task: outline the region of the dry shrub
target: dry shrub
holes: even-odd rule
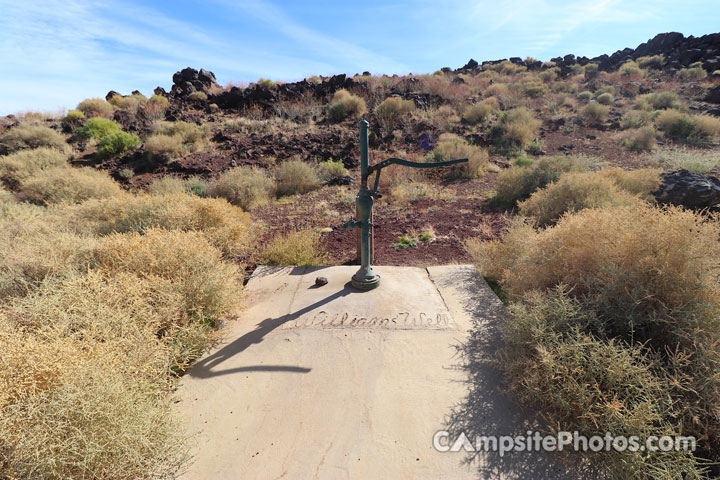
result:
[[[629,207],[589,209],[564,217],[553,227],[538,231],[517,220],[501,242],[468,242],[469,250],[482,272],[499,283],[513,301],[533,305],[526,297],[533,291],[549,297],[567,297],[578,304],[577,308],[584,318],[572,319],[572,325],[581,330],[580,338],[568,339],[572,347],[583,337],[594,336],[608,344],[630,349],[640,348],[659,363],[648,366],[671,399],[672,411],[653,424],[660,426],[667,425],[679,434],[696,436],[703,455],[717,459],[720,452],[720,417],[719,413],[720,381],[716,373],[720,367],[720,284],[718,280],[720,257],[720,224],[715,217],[702,216],[679,208],[656,208],[647,204],[637,204]],[[629,411],[629,407],[622,393],[628,381],[607,384],[600,379],[622,370],[606,364],[593,372],[598,384],[608,387],[606,398],[614,403],[618,412]],[[571,415],[566,410],[552,419],[559,430],[573,429],[581,415]],[[537,360],[556,359],[545,356],[549,344],[542,340],[539,345],[524,349]],[[570,368],[564,382],[580,380],[589,363]],[[661,456],[649,456],[648,464],[670,469]],[[629,425],[640,436],[648,434],[642,424]],[[556,400],[574,406],[573,399],[562,394]],[[586,405],[577,405],[579,413],[588,411]],[[544,382],[555,383],[549,376],[543,375]],[[548,311],[554,315],[558,307],[552,307]],[[601,399],[593,401],[602,406]]]
[[[158,157],[164,159],[173,159],[182,156],[186,151],[182,137],[178,135],[154,134],[148,137],[144,143],[144,149],[153,157]]]
[[[14,196],[10,191],[6,190],[1,186],[0,187],[0,204],[2,204],[14,202],[15,197]]]
[[[602,123],[606,120],[610,110],[608,107],[597,102],[590,102],[580,110],[579,115],[580,119],[586,124],[591,125],[596,125]]]
[[[315,166],[298,159],[291,160],[286,160],[276,167],[274,174],[277,186],[277,195],[282,196],[306,193],[319,188],[323,185]]]
[[[637,58],[637,63],[640,68],[649,69],[658,69],[662,68],[663,64],[665,63],[665,59],[664,55],[660,54],[659,55],[645,56]]]
[[[400,97],[393,96],[395,97],[388,97],[375,107],[374,112],[376,116],[383,128],[390,129],[393,127],[399,118],[415,110],[415,104],[413,100],[405,100]]]
[[[613,102],[614,98],[612,94],[608,92],[604,92],[596,97],[597,102],[603,105],[611,105]]]
[[[203,125],[202,126],[192,123],[181,121],[175,122],[163,122],[160,126],[158,133],[172,137],[179,136],[182,143],[188,151],[193,152],[201,149],[205,142],[209,134],[209,130],[207,126]]]
[[[164,176],[156,179],[148,186],[147,191],[152,195],[165,195],[189,193],[185,181],[179,178],[168,176]]]
[[[564,172],[579,172],[586,171],[588,166],[588,160],[582,157],[572,156],[545,156],[528,166],[520,167],[513,167],[502,171],[498,177],[498,183],[494,199],[497,203],[510,207],[514,206],[518,201],[527,198],[535,191],[557,180]]]
[[[720,166],[720,159],[715,152],[707,151],[700,151],[692,149],[682,148],[665,148],[658,149],[645,156],[649,163],[669,170],[686,169],[693,172],[704,174],[713,170],[717,170]]]
[[[145,195],[89,201],[77,206],[67,208],[59,213],[67,218],[66,222],[76,232],[91,232],[102,235],[118,232],[136,232],[143,233],[155,228],[184,232],[201,232],[211,244],[219,249],[227,256],[233,257],[246,255],[252,247],[257,233],[248,214],[223,199],[200,198],[194,195],[182,194],[170,194],[153,196]]]
[[[640,201],[637,197],[619,188],[612,179],[595,172],[587,172],[585,173],[570,173],[562,175],[559,180],[532,194],[529,199],[519,203],[518,206],[523,214],[534,218],[536,225],[543,227],[554,224],[562,215],[579,211],[588,208],[594,208],[632,205]]]
[[[19,199],[42,205],[49,205],[63,203],[79,203],[89,199],[105,198],[119,196],[124,192],[119,185],[104,172],[96,170],[90,167],[76,168],[54,167],[39,171],[34,175],[21,183],[17,193]]]
[[[54,479],[80,478],[147,479],[171,477],[184,462],[186,456],[178,423],[172,420],[170,408],[153,383],[136,378],[120,369],[124,359],[112,354],[104,344],[85,342],[81,345],[61,337],[54,339],[35,338],[6,328],[6,332],[0,333],[4,351],[1,360],[0,384],[16,387],[22,378],[35,375],[34,382],[42,382],[47,374],[52,372],[52,382],[31,393],[22,388],[18,398],[5,405],[0,404],[0,475],[4,478],[33,478]],[[7,377],[8,372],[22,371],[23,377]],[[97,354],[106,354],[106,359],[98,359]]]
[[[367,111],[367,107],[364,99],[356,95],[354,95],[345,89],[340,89],[335,92],[331,101],[328,111],[328,115],[331,121],[341,121],[350,116],[355,116],[363,113]]]
[[[655,145],[656,131],[652,126],[648,125],[637,129],[629,130],[623,133],[622,138],[623,145],[630,150],[635,151],[649,151],[653,149]]]
[[[208,196],[224,198],[232,204],[247,210],[268,202],[275,195],[276,187],[274,180],[263,170],[256,167],[241,166],[228,170],[219,176],[208,185]]]
[[[679,98],[678,94],[672,91],[662,91],[643,95],[637,97],[635,104],[636,109],[650,111],[654,110],[675,109],[683,109],[685,106],[684,102]]]
[[[143,105],[148,101],[147,97],[141,94],[136,93],[128,96],[114,95],[107,102],[121,110],[126,110],[135,113]]]
[[[537,137],[541,121],[535,119],[531,111],[523,107],[501,113],[498,124],[493,129],[492,135],[495,139],[495,143],[502,148],[511,149],[523,149]]]
[[[137,233],[113,234],[103,238],[93,253],[94,265],[104,271],[111,273],[123,272],[135,274],[143,278],[159,277],[170,281],[172,290],[182,296],[183,309],[190,317],[204,321],[212,321],[232,311],[238,304],[237,291],[241,285],[239,271],[236,265],[223,261],[221,251],[212,246],[201,232],[187,231],[171,231],[152,228],[141,234]]]
[[[44,209],[19,203],[12,213],[6,211],[0,222],[0,301],[10,296],[23,295],[33,290],[47,277],[60,276],[76,270],[81,270],[88,260],[90,250],[94,244],[94,239],[81,234],[75,234],[57,227]]]
[[[317,266],[323,264],[327,255],[321,244],[320,234],[312,229],[304,229],[275,236],[260,253],[260,262],[269,265],[280,265]]]
[[[507,96],[509,92],[508,85],[501,83],[494,83],[488,87],[483,93],[483,97],[496,97],[501,99]]]
[[[471,145],[466,140],[456,135],[447,133],[441,135],[437,144],[430,155],[429,161],[442,161],[463,158],[467,158],[469,162],[457,165],[456,167],[445,167],[450,169],[451,175],[457,175],[468,178],[476,178],[487,171],[489,167],[489,156],[487,150]]]
[[[52,168],[64,167],[68,166],[68,155],[52,148],[42,147],[31,150],[24,150],[5,156],[0,156],[0,181],[12,189],[18,188],[21,183],[40,171]]]
[[[411,180],[400,183],[396,183],[389,187],[390,198],[395,202],[406,204],[425,199],[440,200],[449,200],[453,195],[445,189],[440,188],[424,181],[415,180]]]
[[[659,115],[656,120],[656,125],[667,137],[679,142],[687,143],[693,145],[706,145],[715,142],[720,134],[720,119],[709,115],[690,115],[674,110],[666,110]]]
[[[547,94],[549,90],[547,86],[543,83],[537,82],[526,82],[522,84],[523,94],[532,99],[538,98]]]
[[[467,107],[463,113],[462,118],[464,122],[471,125],[475,125],[484,122],[492,112],[498,109],[496,100],[493,102],[488,100]]]
[[[621,129],[639,128],[652,124],[653,116],[650,112],[642,110],[631,110],[626,112],[621,119]]]
[[[705,79],[708,75],[706,71],[700,66],[696,67],[680,69],[677,73],[680,78],[685,81],[697,81]]]
[[[601,176],[611,179],[619,188],[648,201],[652,200],[654,197],[651,193],[657,190],[661,182],[660,170],[653,168],[647,168],[632,170],[624,170],[620,168],[610,168],[596,172]]]
[[[103,99],[99,98],[85,99],[77,106],[77,110],[81,111],[86,117],[99,117],[112,118],[115,108]]]
[[[79,126],[85,121],[85,117],[84,113],[78,110],[71,110],[67,112],[67,114],[62,120],[63,127],[67,130],[71,130]]]
[[[139,113],[142,117],[151,120],[158,120],[164,118],[166,110],[169,106],[169,102],[167,98],[163,96],[155,94],[140,108]]]
[[[208,97],[208,96],[205,92],[201,91],[196,91],[187,96],[190,101],[201,102],[207,101]]]
[[[0,150],[5,150],[6,153],[10,153],[25,149],[32,149],[40,147],[47,147],[56,149],[65,152],[68,146],[63,135],[48,127],[40,125],[21,124],[0,134]]]

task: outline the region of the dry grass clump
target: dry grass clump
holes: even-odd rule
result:
[[[64,167],[68,166],[68,155],[60,151],[46,147],[41,147],[36,149],[20,151],[6,156],[0,156],[0,181],[11,189],[17,189],[21,183],[40,171],[52,168]]]
[[[629,130],[623,133],[622,138],[623,145],[630,150],[635,151],[649,151],[653,149],[655,145],[656,133],[655,129],[652,126],[648,125],[637,129]]]
[[[653,151],[645,157],[649,163],[668,170],[686,169],[693,172],[704,174],[710,171],[720,169],[720,158],[715,152],[701,151],[684,148],[664,148]]]
[[[636,204],[640,199],[617,186],[613,179],[596,172],[585,172],[583,173],[568,173],[561,176],[559,180],[534,193],[526,200],[519,203],[518,207],[523,214],[534,218],[536,225],[543,227],[554,224],[562,215],[579,211],[588,208],[612,207]]]
[[[596,172],[601,176],[610,179],[620,188],[647,201],[654,199],[652,192],[656,191],[661,183],[661,171],[654,168],[645,168],[633,170],[624,170],[620,168],[609,168]]]
[[[628,207],[589,209],[561,218],[555,226],[539,231],[517,220],[501,242],[469,242],[468,248],[483,274],[498,282],[517,306],[505,332],[518,357],[508,356],[508,370],[532,363],[541,366],[566,364],[562,370],[551,369],[537,376],[526,374],[527,383],[516,377],[514,385],[540,402],[550,424],[561,430],[583,429],[584,433],[604,432],[608,420],[623,420],[619,426],[643,438],[658,429],[697,437],[702,456],[717,458],[720,444],[720,417],[718,413],[720,353],[719,339],[720,285],[718,281],[720,258],[720,224],[715,217],[700,216],[678,208],[658,208],[640,203]],[[628,465],[638,468],[642,478],[658,478],[649,471],[677,472],[677,468],[696,477],[698,466],[688,452],[673,453],[670,458],[659,455],[645,456],[641,465],[629,454],[608,466],[618,479]],[[581,351],[597,340],[599,346],[630,354],[635,351],[644,355],[634,357],[644,369],[628,369],[632,364],[615,362],[608,349],[589,363],[584,356],[555,354]],[[635,392],[628,395],[627,386],[637,384],[641,377],[658,382],[660,395]],[[528,345],[528,322],[540,323],[532,332],[550,331],[550,337],[537,337]],[[645,402],[645,413],[624,417]],[[582,397],[600,387],[605,394]],[[611,408],[618,414],[601,416]],[[588,397],[593,405],[581,402]],[[632,373],[631,379],[621,372]],[[611,377],[622,381],[606,381]]]
[[[143,105],[148,101],[147,97],[146,97],[140,93],[136,93],[128,96],[117,95],[113,95],[107,102],[119,109],[129,111],[135,113]]]
[[[139,109],[139,114],[143,117],[150,120],[158,120],[164,118],[166,110],[169,106],[169,101],[166,97],[155,94]]]
[[[684,109],[685,105],[678,95],[678,94],[672,91],[662,91],[638,96],[635,103],[637,109],[649,111],[655,110],[676,109]]]
[[[498,177],[498,184],[494,199],[497,203],[510,207],[514,206],[517,202],[528,197],[537,190],[559,179],[562,174],[568,172],[582,172],[588,169],[588,160],[582,157],[574,156],[545,156],[527,166],[517,166],[502,171]]]
[[[367,108],[365,100],[358,96],[352,94],[345,89],[340,89],[335,92],[328,108],[328,118],[332,121],[337,122],[341,121],[350,116],[356,116],[366,112]]]
[[[184,310],[190,317],[205,321],[219,318],[233,310],[237,306],[240,275],[237,266],[222,260],[222,252],[211,245],[201,231],[173,231],[151,228],[142,233],[112,234],[102,239],[99,245],[93,252],[93,264],[101,270],[114,273],[120,272],[131,273],[144,278],[159,277],[171,281],[170,288],[182,296]]]
[[[388,97],[375,107],[374,112],[376,117],[382,126],[387,129],[392,128],[400,117],[404,116],[415,110],[415,104],[413,100],[405,100],[400,97],[394,96],[392,97]]]
[[[326,253],[321,243],[320,234],[312,229],[305,229],[303,230],[291,231],[285,234],[275,236],[260,254],[260,262],[264,264],[284,266],[292,265],[307,266],[316,266],[321,265],[325,262]]]
[[[5,211],[0,219],[0,301],[10,296],[24,295],[33,290],[47,278],[66,274],[77,269],[81,271],[89,256],[89,250],[94,246],[94,239],[80,233],[76,234],[57,227],[44,209],[26,204],[17,204],[11,212]]]
[[[486,88],[482,95],[485,97],[495,97],[501,99],[505,97],[509,94],[509,89],[507,85],[503,83],[494,83]]]
[[[144,233],[152,229],[160,228],[171,231],[190,232],[201,232],[211,244],[222,251],[224,255],[231,257],[244,256],[250,251],[254,243],[256,233],[249,215],[221,198],[200,198],[196,196],[183,193],[163,195],[141,195],[90,201],[64,210],[59,213],[65,216],[70,227],[76,232],[92,232],[99,235],[105,235],[117,232],[135,232]]]
[[[660,69],[664,65],[665,61],[664,55],[660,54],[659,55],[647,56],[640,57],[636,60],[639,67],[645,69]]]
[[[268,202],[275,196],[276,188],[275,182],[264,170],[254,167],[241,166],[228,170],[209,183],[207,192],[209,196],[223,198],[232,204],[247,210]]]
[[[204,145],[209,133],[209,129],[204,125],[201,126],[197,124],[181,121],[175,122],[164,122],[160,125],[159,134],[171,137],[179,137],[186,150],[192,152],[200,150]]]
[[[472,125],[476,125],[485,121],[492,112],[498,109],[497,103],[496,99],[494,102],[487,100],[476,104],[468,106],[463,113],[462,120],[466,123]]]
[[[182,156],[186,151],[182,137],[178,135],[155,134],[148,136],[144,143],[144,148],[153,158],[158,157],[162,159],[173,159]]]
[[[610,105],[614,102],[614,98],[613,94],[607,92],[599,94],[596,99],[598,103],[602,104],[603,105]]]
[[[112,118],[115,108],[103,99],[99,98],[85,99],[77,106],[77,110],[82,112],[87,117],[99,117]]]
[[[531,111],[523,107],[503,112],[500,116],[498,123],[493,129],[492,135],[496,140],[496,144],[502,148],[513,149],[523,149],[537,138],[540,125],[541,122],[534,117]]]
[[[14,201],[15,198],[13,194],[9,191],[4,188],[0,185],[0,204],[10,203]]]
[[[705,79],[708,75],[702,66],[695,66],[697,67],[686,68],[680,69],[677,73],[683,81],[697,81]]]
[[[420,200],[428,199],[437,200],[447,200],[452,198],[452,194],[445,188],[444,189],[432,184],[419,180],[409,180],[389,185],[389,191],[390,197],[392,201],[405,204],[414,202]]]
[[[647,111],[641,110],[630,110],[625,113],[621,119],[620,125],[622,129],[640,128],[648,125],[652,125],[653,118],[653,114]]]
[[[19,199],[41,205],[50,205],[64,203],[79,203],[89,199],[121,196],[124,192],[119,185],[104,172],[88,167],[78,168],[54,167],[41,170],[28,179],[22,182],[17,191],[17,195]]]
[[[0,134],[0,151],[5,151],[5,153],[12,153],[19,150],[43,147],[53,148],[62,151],[66,151],[67,145],[65,139],[61,134],[50,128],[40,125],[21,124]]]
[[[447,133],[441,135],[437,144],[429,156],[429,161],[434,162],[463,158],[467,158],[469,161],[455,166],[443,168],[448,168],[451,176],[458,176],[468,178],[476,178],[486,172],[490,168],[489,155],[487,150],[471,145],[466,140],[456,135]]]
[[[274,175],[276,182],[276,192],[278,196],[292,195],[305,193],[322,187],[322,182],[315,167],[308,163],[298,159],[291,159],[283,162],[275,168]]]
[[[717,140],[720,135],[720,119],[709,115],[690,115],[674,110],[666,110],[659,115],[655,121],[657,127],[664,133],[666,137],[676,141],[693,145],[706,145],[712,143]]]
[[[579,117],[585,124],[592,125],[596,125],[602,123],[606,120],[610,110],[608,106],[595,102],[590,102],[580,110]]]

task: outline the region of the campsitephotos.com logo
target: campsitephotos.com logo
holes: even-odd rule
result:
[[[497,452],[501,457],[510,452],[555,451],[570,450],[584,452],[616,451],[621,452],[627,451],[631,452],[644,451],[652,452],[685,451],[695,451],[696,445],[696,438],[691,436],[649,436],[643,440],[636,436],[616,436],[606,432],[603,436],[597,435],[588,437],[577,432],[561,431],[554,435],[544,435],[539,432],[527,431],[525,435],[475,436],[474,442],[464,433],[452,435],[447,431],[437,431],[433,437],[433,447],[440,452]]]

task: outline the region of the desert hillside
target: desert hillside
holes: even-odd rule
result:
[[[109,91],[105,98],[88,98],[61,115],[27,112],[0,118],[0,380],[0,478],[172,478],[186,462],[187,438],[180,433],[170,407],[172,393],[185,372],[223,333],[221,326],[243,315],[238,291],[257,265],[339,265],[356,263],[356,230],[341,228],[351,218],[360,181],[358,121],[370,122],[371,164],[393,156],[423,163],[467,157],[468,163],[428,171],[395,166],[383,170],[374,215],[374,264],[426,266],[473,262],[508,308],[503,351],[498,353],[506,388],[523,405],[534,409],[547,429],[650,435],[689,434],[698,438],[698,451],[602,453],[590,461],[609,478],[709,478],[718,472],[701,460],[720,461],[720,293],[719,274],[720,134],[720,33],[695,38],[666,32],[641,45],[594,58],[570,55],[542,61],[528,57],[476,62],[423,74],[311,77],[291,84],[262,79],[247,85],[219,85],[211,70],[184,68],[172,77],[172,87],[143,93]],[[470,370],[476,361],[470,342],[461,361]]]

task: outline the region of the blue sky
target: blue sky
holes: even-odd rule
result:
[[[254,81],[261,77],[292,82],[314,74],[354,73],[368,70],[377,74],[430,73],[444,66],[460,67],[472,57],[479,61],[527,55],[543,60],[569,53],[593,56],[627,47],[634,47],[660,32],[676,31],[695,36],[720,31],[720,5],[715,1],[615,0],[575,1],[537,0],[480,1],[470,0],[331,1],[231,0],[156,0],[136,1],[82,0],[0,0],[0,115],[29,110],[50,112],[73,107],[84,98],[103,96],[111,89],[125,94],[137,89],[148,95],[157,85],[170,88],[172,73],[187,66],[212,70],[220,83]]]

